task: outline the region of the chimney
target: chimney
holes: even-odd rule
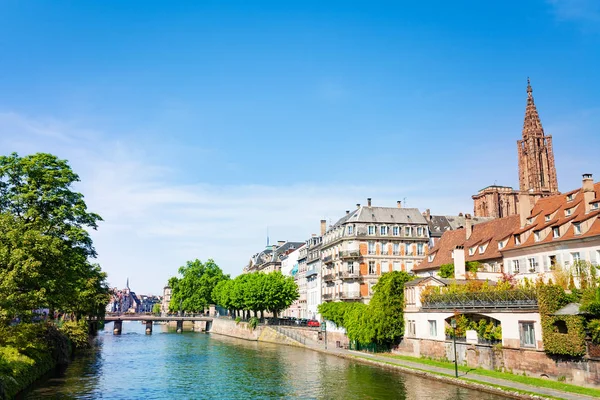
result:
[[[454,276],[456,280],[462,280],[466,279],[466,270],[465,255],[464,246],[457,246],[453,251],[454,272]]]
[[[361,207],[361,204],[359,203],[356,204],[357,209]]]
[[[372,200],[371,198],[367,198],[367,206],[370,207],[371,207],[371,200]]]
[[[472,221],[471,214],[465,214],[465,226],[466,240],[467,240],[471,237],[472,233],[473,226]]]
[[[458,215],[459,217],[463,217],[463,213],[461,211]]]
[[[531,211],[531,200],[530,195],[526,192],[520,192],[518,198],[519,202],[519,206],[520,226],[521,228],[525,226],[526,222],[530,215]]]
[[[401,201],[397,201],[397,208],[402,208],[402,202]]]
[[[322,237],[325,234],[326,230],[326,220],[322,220],[324,219],[320,220],[320,233]]]
[[[431,220],[430,209],[426,209],[425,214],[426,214],[425,216],[427,221]]]
[[[281,241],[277,241],[277,246],[279,247],[285,244],[286,242],[287,241],[279,240]]]
[[[591,208],[591,201],[595,199],[594,182],[591,174],[583,174],[582,189],[584,197],[584,204],[586,213],[590,212]]]
[[[351,212],[349,210],[346,210],[346,215],[347,215]]]

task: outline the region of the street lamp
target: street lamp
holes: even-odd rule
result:
[[[455,377],[458,378],[458,371],[457,360],[456,341],[456,328],[457,324],[455,318],[454,318],[452,319],[451,320],[451,325],[453,329],[453,339],[454,355],[455,373]]]

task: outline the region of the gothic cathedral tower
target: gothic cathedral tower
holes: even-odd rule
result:
[[[518,146],[519,178],[520,192],[528,192],[539,198],[544,196],[553,195],[558,193],[558,184],[552,145],[552,136],[545,136],[543,128],[535,105],[529,78],[528,81],[527,91],[528,97],[522,134],[523,138],[517,142]]]
[[[552,137],[545,135],[533,98],[531,85],[528,78],[527,92],[528,96],[522,135],[522,139],[518,141],[519,190],[517,191],[510,187],[494,185],[482,189],[472,197],[474,201],[474,214],[478,217],[487,217],[500,218],[518,214],[528,214],[531,208],[539,198],[558,194],[557,176],[552,145]]]

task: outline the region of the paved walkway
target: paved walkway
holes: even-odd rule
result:
[[[442,374],[454,376],[454,369],[433,366],[416,362],[407,361],[390,357],[349,350],[334,348],[325,349],[323,344],[310,340],[306,340],[305,347],[331,354],[346,357],[358,357],[371,359],[374,361],[392,364],[411,369],[417,369],[435,374]],[[597,399],[597,397],[588,396],[574,393],[565,392],[553,389],[535,386],[502,379],[485,376],[469,372],[467,373],[459,371],[459,377],[465,378],[485,384],[491,384],[538,394],[541,396],[551,396],[557,398],[569,400],[580,400]]]

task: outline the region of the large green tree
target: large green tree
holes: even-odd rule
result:
[[[31,316],[33,309],[40,307],[73,312],[78,315],[97,315],[103,313],[108,297],[106,277],[99,267],[88,262],[97,255],[88,230],[97,228],[97,224],[101,219],[99,215],[89,212],[81,194],[72,190],[72,185],[79,180],[66,161],[49,154],[40,153],[23,157],[14,154],[0,157],[0,323],[16,316],[26,319]]]
[[[179,273],[181,278],[170,279],[169,284],[172,289],[172,295],[169,308],[172,311],[197,312],[201,312],[207,308],[210,304],[214,304],[212,293],[215,287],[219,282],[228,278],[214,261],[211,258],[204,263],[197,259],[193,261],[189,261],[183,266],[179,268]]]

